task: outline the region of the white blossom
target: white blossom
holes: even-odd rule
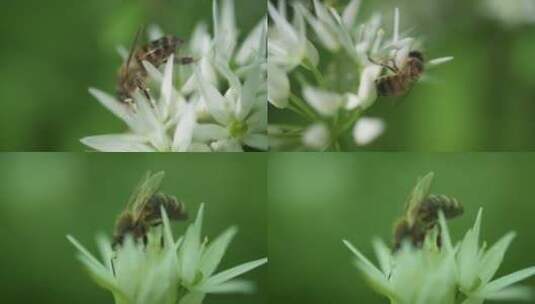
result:
[[[78,258],[98,285],[112,293],[116,304],[201,304],[206,295],[211,293],[250,292],[254,290],[254,285],[250,282],[234,279],[239,276],[266,263],[267,259],[263,258],[237,266],[221,272],[215,272],[237,231],[235,227],[229,228],[211,242],[207,238],[203,238],[201,231],[205,206],[201,205],[194,223],[189,226],[182,237],[174,239],[165,207],[160,207],[163,225],[151,225],[146,234],[146,241],[136,240],[128,233],[120,244],[113,247],[108,237],[101,235],[96,238],[101,257],[101,261],[92,254],[72,236],[68,235],[68,240],[78,249]],[[137,202],[145,200],[146,196],[157,190],[164,174],[160,172],[153,175],[148,175],[134,192],[129,206],[135,206]]]
[[[421,248],[413,247],[410,242],[404,242],[399,250],[394,251],[387,247],[384,242],[378,239],[374,240],[373,245],[378,261],[379,267],[376,266],[348,241],[344,240],[345,244],[355,256],[355,264],[362,273],[369,284],[375,291],[388,298],[392,304],[480,304],[487,300],[531,300],[533,294],[531,290],[514,284],[531,276],[535,275],[535,267],[530,267],[499,278],[493,279],[515,234],[510,232],[496,242],[493,246],[487,247],[485,243],[480,245],[480,231],[482,210],[480,208],[473,228],[468,231],[462,241],[454,244],[449,233],[444,214],[439,210],[439,225],[428,232]],[[432,172],[418,182],[408,201],[418,200],[428,195],[429,187],[433,176]]]
[[[356,145],[368,144],[384,131],[384,122],[362,118],[364,112],[374,105],[378,98],[377,83],[380,77],[392,75],[396,69],[402,69],[406,66],[410,52],[422,49],[420,41],[401,32],[399,9],[394,9],[392,33],[387,35],[382,25],[382,15],[375,13],[366,21],[359,23],[358,16],[361,4],[361,0],[352,0],[339,11],[319,0],[313,0],[311,9],[300,3],[293,3],[293,19],[289,21],[286,9],[286,1],[280,0],[277,8],[268,2],[269,15],[272,22],[269,38],[269,60],[268,75],[269,103],[280,109],[288,109],[307,121],[308,126],[326,125],[330,132],[330,145],[327,149],[341,150],[342,136],[352,129]],[[294,132],[275,134],[278,147],[286,146],[284,135],[288,134],[286,142],[290,144],[293,140]],[[425,66],[430,68],[451,61],[454,57],[442,57],[427,61]],[[284,128],[290,130],[297,126],[285,124]],[[299,84],[300,90],[290,87],[295,83]],[[311,131],[306,126],[302,130]],[[295,72],[297,66],[303,67]],[[324,52],[330,55],[323,57]],[[321,64],[319,57],[322,53]],[[365,120],[359,124],[360,119]]]
[[[189,43],[178,51],[182,54],[192,54],[194,62],[183,68],[175,69],[173,55],[169,58],[162,71],[147,62],[143,62],[148,78],[150,100],[138,91],[133,92],[134,103],[130,105],[121,102],[108,94],[96,89],[90,89],[90,93],[115,115],[124,121],[129,130],[125,133],[100,135],[83,138],[81,142],[98,151],[136,152],[163,151],[181,152],[194,151],[243,151],[245,146],[261,150],[267,149],[267,130],[266,45],[266,33],[267,21],[264,17],[240,44],[233,0],[213,0],[213,16],[214,34],[209,34],[207,25],[203,22],[198,23],[193,32]],[[148,35],[151,40],[161,37],[164,32],[158,27],[153,25],[148,28]],[[123,59],[127,57],[127,50],[120,48]],[[219,92],[220,87],[229,87],[225,92]],[[225,99],[225,106],[216,103]],[[174,74],[176,69],[179,73],[177,78]]]
[[[385,124],[383,120],[376,118],[363,117],[359,119],[353,128],[353,136],[354,140],[357,145],[366,145],[372,142],[377,138],[384,132],[385,128]]]

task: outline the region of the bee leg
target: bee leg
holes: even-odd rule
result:
[[[394,68],[396,73],[399,72],[399,68],[398,68],[394,59],[390,59],[390,60],[392,64],[391,68],[392,67]]]
[[[153,99],[151,97],[150,93],[150,89],[146,87],[144,82],[142,80],[138,79],[136,82],[136,86],[142,91],[147,100],[148,100],[151,107],[154,108],[155,106]]]
[[[193,57],[181,57],[179,58],[175,58],[175,64],[186,65],[190,64],[196,61]]]
[[[388,69],[393,72],[396,73],[398,72],[398,69],[395,67],[390,66],[386,64],[378,62],[373,59],[369,56],[368,55],[368,59],[371,63],[382,66],[384,68]]]
[[[123,102],[134,111],[135,114],[137,111],[137,105],[135,104],[133,99],[131,98],[127,98],[121,101]]]

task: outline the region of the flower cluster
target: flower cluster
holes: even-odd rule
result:
[[[102,258],[102,263],[76,240],[72,236],[68,236],[69,241],[79,250],[78,256],[92,277],[99,285],[112,293],[116,304],[201,304],[206,295],[210,293],[249,292],[254,291],[254,285],[250,282],[234,279],[239,276],[266,263],[267,259],[261,259],[243,264],[216,274],[216,270],[237,230],[233,227],[224,232],[210,243],[202,239],[201,230],[203,215],[202,205],[198,212],[195,222],[189,226],[184,236],[175,241],[165,209],[162,209],[163,226],[152,227],[149,231],[147,237],[147,244],[137,243],[128,235],[122,246],[116,250],[112,249],[109,239],[104,236],[98,237],[97,242]]]
[[[284,124],[270,125],[269,130],[271,148],[278,149],[292,147],[319,150],[331,149],[340,150],[342,138],[348,130],[353,129],[353,139],[358,146],[370,143],[385,130],[385,122],[376,118],[362,118],[364,112],[373,105],[378,96],[376,85],[376,81],[384,72],[383,65],[388,63],[402,68],[407,61],[410,52],[418,47],[418,41],[411,37],[401,35],[399,27],[399,10],[395,10],[393,35],[390,39],[386,39],[379,14],[373,15],[367,22],[361,23],[356,22],[361,0],[353,0],[340,12],[317,0],[313,0],[313,12],[299,2],[292,6],[292,17],[289,21],[288,7],[285,0],[279,0],[277,7],[268,2],[268,11],[272,22],[268,32],[268,101],[277,109],[289,109],[310,123],[306,126],[297,126]],[[433,59],[426,63],[426,68],[450,61],[452,57]]]
[[[480,208],[474,225],[457,244],[453,244],[449,233],[444,214],[439,211],[438,218],[438,225],[428,232],[421,248],[417,248],[408,242],[402,244],[400,250],[394,251],[387,247],[383,241],[376,239],[373,243],[380,267],[377,267],[349,242],[344,240],[344,244],[352,251],[356,258],[355,263],[373,289],[386,297],[394,304],[480,304],[487,300],[527,300],[532,299],[532,290],[526,287],[513,285],[535,274],[535,267],[530,267],[499,278],[493,279],[514,236],[512,232],[505,235],[492,246],[487,248],[486,243],[479,245],[482,210]],[[423,179],[415,189],[419,190],[426,180]],[[414,191],[412,197],[421,195],[422,191]]]
[[[265,85],[267,74],[266,68],[267,46],[267,21],[264,17],[240,45],[233,0],[224,0],[220,9],[217,1],[213,0],[213,36],[208,32],[206,24],[202,23],[197,25],[187,46],[179,51],[194,54],[194,63],[176,69],[174,63],[175,59],[172,55],[161,70],[146,61],[142,63],[149,77],[150,98],[139,92],[133,92],[133,105],[122,103],[112,96],[93,87],[89,91],[99,102],[127,125],[129,130],[125,133],[92,136],[81,139],[82,143],[98,151],[120,152],[172,151],[176,152],[197,151],[242,151],[246,148],[266,151],[268,145],[267,134],[267,89]],[[150,40],[159,39],[164,34],[154,25],[148,32]],[[123,49],[123,58],[128,57]]]

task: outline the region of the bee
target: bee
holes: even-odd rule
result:
[[[400,96],[407,93],[424,72],[424,57],[422,52],[414,50],[409,52],[407,60],[402,67],[397,67],[394,61],[392,65],[376,62],[370,59],[371,63],[377,64],[391,71],[394,74],[385,75],[378,78],[375,82],[378,94],[381,96]]]
[[[147,233],[150,227],[162,225],[161,208],[163,208],[168,216],[170,220],[183,220],[187,219],[187,214],[184,204],[178,201],[175,197],[159,192],[159,187],[164,176],[164,172],[160,172],[151,176],[149,173],[144,177],[134,191],[128,202],[126,209],[120,214],[116,222],[112,246],[115,248],[122,245],[124,240],[127,235],[131,235],[136,241],[142,240],[145,245],[147,242]]]
[[[134,39],[127,59],[122,65],[119,70],[118,80],[116,90],[118,100],[126,104],[133,104],[133,94],[137,89],[141,90],[147,99],[151,100],[146,82],[148,74],[142,63],[144,60],[157,67],[163,64],[169,56],[176,53],[179,48],[185,43],[183,39],[170,35],[164,36],[139,47],[137,45],[143,29],[139,29]],[[193,62],[192,57],[184,57],[176,59],[174,63],[185,64],[189,64]]]
[[[463,207],[455,198],[451,198],[444,195],[428,195],[433,175],[431,174],[423,178],[413,191],[409,200],[406,206],[405,215],[397,221],[394,230],[394,251],[399,250],[403,242],[408,241],[416,248],[421,248],[429,231],[437,227],[439,216],[439,211],[442,211],[446,219],[451,219],[462,215],[464,211]],[[441,236],[439,232],[436,245],[441,246]]]

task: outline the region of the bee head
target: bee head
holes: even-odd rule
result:
[[[408,56],[411,58],[415,58],[423,62],[424,60],[423,53],[419,51],[411,51]]]

